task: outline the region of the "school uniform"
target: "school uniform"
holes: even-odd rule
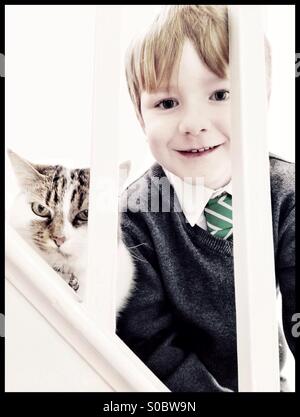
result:
[[[209,199],[224,192],[231,193],[231,182],[221,189],[216,191],[204,188],[194,201],[184,200],[181,181],[156,162],[146,173],[128,187],[123,194],[121,224],[123,241],[130,250],[135,264],[135,288],[127,304],[120,314],[117,323],[117,334],[164,383],[171,391],[184,392],[217,392],[238,390],[235,302],[233,264],[233,246],[234,232],[226,239],[218,238],[208,231],[204,211]],[[291,350],[295,355],[295,340],[292,335],[292,317],[295,312],[295,198],[294,179],[295,165],[270,155],[270,173],[276,283],[282,295],[284,333]]]

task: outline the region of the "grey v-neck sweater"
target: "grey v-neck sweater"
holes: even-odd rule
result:
[[[117,324],[117,334],[168,387],[172,391],[184,392],[223,391],[238,390],[235,303],[233,265],[233,240],[223,240],[213,236],[207,231],[197,226],[190,226],[181,210],[174,188],[169,184],[171,194],[165,193],[163,197],[157,181],[168,181],[160,165],[154,164],[144,175],[128,187],[122,198],[122,219],[121,224],[124,241],[134,258],[136,287],[128,303],[120,314]],[[292,323],[291,318],[295,311],[295,274],[294,215],[295,196],[294,183],[294,164],[270,156],[271,191],[276,278],[283,300],[283,321],[286,338],[291,349],[295,355],[295,344],[291,332]],[[160,199],[160,205],[150,212],[151,198],[156,193]],[[172,210],[164,212],[169,204]],[[152,202],[152,208],[156,205]]]

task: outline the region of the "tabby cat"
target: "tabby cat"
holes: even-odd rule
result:
[[[80,286],[84,283],[87,263],[87,230],[89,199],[89,183],[90,173],[89,169],[69,169],[59,165],[46,165],[34,164],[22,158],[9,149],[8,153],[21,190],[14,203],[10,212],[10,223],[29,244],[38,250],[40,254],[59,275],[76,291],[80,294]],[[124,305],[133,287],[133,265],[130,254],[122,242],[119,232],[118,259],[119,259],[116,303],[119,311]],[[120,172],[124,173],[129,167],[129,162],[120,165]]]

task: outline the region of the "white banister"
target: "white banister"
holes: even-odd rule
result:
[[[266,78],[264,51],[264,38],[260,12],[257,6],[243,6],[231,5],[229,9],[231,100],[232,112],[232,152],[233,174],[233,216],[234,238],[234,260],[236,307],[239,391],[279,391],[279,364],[278,331],[276,317],[276,299],[270,192],[269,161],[266,135],[267,109]]]
[[[88,232],[89,236],[88,249],[88,266],[84,301],[88,310],[101,330],[111,333],[115,333],[115,284],[117,256],[117,226],[118,204],[117,196],[118,192],[118,124],[119,92],[120,40],[120,32],[116,29],[120,26],[121,12],[119,6],[112,6],[102,5],[96,7],[95,36],[95,56],[94,71],[92,135],[90,192],[89,197],[89,213]]]
[[[90,365],[115,391],[148,392],[168,392],[169,390],[116,335],[109,335],[102,331],[90,315],[83,303],[77,302],[78,298],[72,289],[67,286],[33,248],[28,245],[13,228],[6,224],[5,239],[6,277],[22,294],[45,318],[45,326],[48,321],[57,331]]]

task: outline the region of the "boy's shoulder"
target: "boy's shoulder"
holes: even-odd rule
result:
[[[271,153],[269,154],[270,168],[270,173],[271,185],[272,193],[283,193],[286,195],[295,195],[295,163],[289,161],[277,155]]]
[[[130,183],[123,192],[121,196],[121,207],[124,208],[125,204],[127,209],[135,211],[136,208],[145,212],[149,211],[148,210],[148,205],[151,198],[151,192],[154,196],[156,194],[152,191],[156,188],[157,180],[159,181],[162,178],[166,178],[166,181],[168,181],[166,176],[161,166],[156,162],[142,174],[137,178]]]
[[[154,162],[153,164],[140,175],[129,183],[125,190],[127,190],[131,191],[136,189],[136,187],[145,187],[145,193],[147,190],[146,184],[150,184],[154,177],[155,178],[160,178],[165,176],[164,170],[158,162]]]
[[[289,161],[286,159],[278,155],[271,152],[269,152],[269,158],[272,159],[279,161],[281,161],[289,164],[293,164],[293,162]]]

